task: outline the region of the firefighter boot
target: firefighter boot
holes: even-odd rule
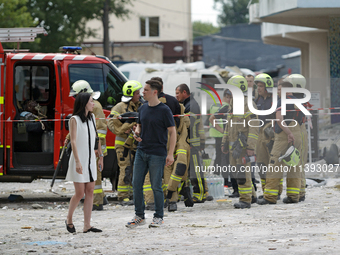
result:
[[[97,204],[93,204],[92,212],[93,211],[103,211],[103,205],[102,204],[98,205]]]
[[[155,204],[153,203],[147,203],[145,207],[146,210],[155,211]]]
[[[169,202],[168,206],[168,210],[169,212],[176,211],[177,211],[177,203],[175,202]]]
[[[235,209],[241,209],[250,208],[251,206],[251,204],[246,202],[240,201],[239,202],[234,204]]]
[[[290,197],[286,197],[283,199],[283,203],[287,204],[292,203],[298,203],[299,201],[300,200],[296,201],[295,201]]]
[[[183,187],[180,193],[180,195],[183,195],[184,197],[184,202],[186,207],[193,207],[194,203],[194,202],[191,196],[190,189],[189,187]]]
[[[272,202],[271,202],[267,200],[264,198],[261,198],[257,199],[257,204],[261,205],[272,204],[277,204]]]

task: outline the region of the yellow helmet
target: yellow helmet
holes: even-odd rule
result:
[[[305,88],[306,86],[306,80],[304,76],[300,74],[292,74],[290,75],[283,80],[286,82],[288,82],[292,84],[294,88]]]
[[[233,76],[229,79],[227,83],[228,85],[232,85],[237,87],[241,89],[243,93],[247,92],[248,88],[248,84],[247,80],[242,76],[240,75],[236,75],[234,76]]]
[[[254,80],[255,84],[258,85],[255,83],[260,82],[261,82],[265,84],[265,87],[268,93],[272,93],[273,91],[274,84],[273,80],[271,76],[265,73],[260,73],[262,74],[257,75]]]
[[[295,166],[299,164],[300,160],[300,153],[298,149],[296,149],[292,144],[287,150],[285,154],[278,159],[279,162],[283,161],[286,165],[291,166]]]
[[[100,92],[94,92],[91,87],[89,83],[87,81],[83,80],[79,80],[75,82],[74,82],[72,86],[72,90],[70,92],[70,96],[74,96],[82,92],[84,92],[92,94],[93,99],[97,100],[100,96]]]
[[[134,92],[142,88],[143,87],[141,83],[137,81],[133,80],[129,80],[131,81],[126,82],[123,87],[122,92],[123,90],[123,95],[121,101],[124,102],[129,102],[132,98],[134,94]]]

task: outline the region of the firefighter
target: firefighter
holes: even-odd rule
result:
[[[255,156],[255,148],[258,138],[258,130],[259,122],[256,115],[249,111],[247,100],[247,96],[248,84],[246,79],[243,76],[237,75],[230,78],[226,84],[238,87],[243,93],[245,97],[244,102],[244,107],[245,113],[242,115],[233,115],[233,104],[231,101],[231,106],[229,110],[229,114],[227,119],[227,123],[222,142],[222,151],[226,151],[226,147],[229,146],[230,160],[230,164],[235,170],[239,193],[239,202],[234,204],[235,209],[239,209],[250,208],[252,203],[256,202],[256,195],[251,178],[251,162],[243,163],[242,158],[251,157]],[[248,125],[249,121],[252,121],[252,126]],[[252,107],[256,108],[255,103]],[[235,97],[231,100],[235,100]]]
[[[274,128],[274,142],[272,151],[266,176],[266,183],[263,198],[258,200],[258,204],[262,205],[267,204],[276,204],[277,197],[279,192],[279,187],[280,181],[283,177],[283,172],[287,172],[287,196],[283,200],[284,203],[295,203],[299,202],[299,196],[301,184],[300,171],[301,134],[301,125],[304,117],[303,113],[297,110],[293,104],[287,104],[286,107],[287,111],[285,117],[281,113],[281,98],[277,103],[276,116],[276,120]],[[290,82],[283,82],[281,86],[284,88],[294,87]],[[286,97],[290,99],[296,99],[292,93],[287,93]]]
[[[197,102],[194,98],[190,93],[189,87],[185,84],[181,84],[176,87],[176,97],[179,102],[183,103],[185,109],[185,113],[189,113],[191,115],[190,118],[189,140],[190,146],[190,172],[189,174],[193,188],[193,201],[196,203],[204,203],[206,199],[207,192],[206,188],[206,184],[203,172],[199,171],[196,171],[196,167],[202,165],[201,151],[205,146],[205,136],[200,114],[200,108]]]
[[[271,119],[275,119],[275,112],[269,115],[261,115],[257,117],[263,121],[259,131],[259,138],[256,147],[256,160],[259,171],[259,174],[261,178],[262,190],[264,191],[266,180],[266,172],[263,166],[268,167],[269,162],[270,154],[274,141],[274,131],[272,126]],[[255,76],[255,83],[257,87],[258,97],[255,101],[258,110],[267,110],[271,109],[273,101],[273,95],[272,95],[274,83],[272,78],[267,74],[263,73]],[[282,184],[283,180],[281,179],[280,184],[280,188],[278,200],[282,191]]]
[[[92,88],[88,82],[84,80],[78,80],[72,85],[72,89],[71,94],[75,95],[81,92],[91,93],[94,100],[94,106],[93,113],[96,119],[96,127],[98,135],[100,142],[102,153],[99,157],[104,157],[107,155],[106,140],[107,129],[107,125],[104,112],[102,106],[97,100],[100,96],[100,92],[93,92]],[[99,169],[98,164],[98,156],[97,159],[97,179],[95,183],[94,193],[93,200],[93,210],[103,211],[103,205],[106,200],[102,187],[102,176],[101,171],[104,169]]]
[[[123,95],[120,102],[111,109],[110,118],[108,122],[108,129],[116,135],[115,142],[115,148],[117,155],[118,163],[120,170],[118,181],[117,189],[118,193],[118,200],[124,205],[133,205],[133,201],[131,198],[133,190],[132,189],[132,169],[133,165],[132,152],[131,150],[124,154],[124,145],[130,134],[132,129],[136,126],[137,120],[132,122],[123,122],[117,118],[126,112],[137,112],[140,105],[140,90],[143,86],[138,81],[130,80],[124,84],[123,89]]]
[[[175,160],[173,165],[164,168],[164,182],[167,188],[167,193],[166,197],[168,204],[168,211],[177,211],[177,206],[178,196],[181,191],[178,187],[180,186],[183,190],[182,193],[184,196],[186,206],[193,206],[193,202],[189,192],[190,192],[189,187],[180,185],[182,182],[185,186],[188,175],[188,171],[190,159],[190,147],[186,140],[188,133],[188,129],[190,126],[190,121],[188,116],[180,117],[180,121],[179,126],[176,126],[177,138],[174,158]],[[185,108],[181,104],[181,115],[184,115]]]
[[[301,152],[301,162],[302,166],[301,173],[301,185],[299,197],[299,202],[301,202],[305,200],[305,191],[306,183],[304,167],[307,162],[308,148],[308,135],[305,124],[306,118],[304,118],[303,123],[301,126],[302,147]],[[292,74],[285,78],[285,81],[287,81],[291,83],[295,88],[305,88],[306,86],[306,80],[304,76],[300,74]],[[297,98],[303,98],[304,94],[302,93],[293,93],[293,95]],[[305,108],[306,106],[310,107],[312,106],[308,103],[304,104]]]

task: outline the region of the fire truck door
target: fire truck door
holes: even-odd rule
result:
[[[57,165],[58,164],[60,152],[63,145],[62,137],[63,121],[64,116],[63,112],[63,108],[62,99],[63,101],[61,90],[61,66],[59,62],[60,61],[55,60],[54,62],[56,85],[55,92],[56,90],[55,105],[55,114],[54,119],[55,117],[54,132],[54,153],[53,157],[54,167],[55,169]]]
[[[4,149],[5,151],[4,145],[4,141],[3,137],[4,129],[3,130],[4,124],[4,81],[5,81],[4,77],[5,55],[1,49],[0,58],[0,175],[1,177],[4,173]]]

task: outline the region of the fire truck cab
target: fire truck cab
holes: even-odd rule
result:
[[[1,115],[0,136],[0,181],[31,181],[36,178],[51,178],[54,173],[65,138],[68,133],[68,117],[72,114],[75,98],[69,95],[72,84],[78,80],[87,80],[94,91],[100,91],[101,95],[98,100],[102,105],[105,115],[108,116],[113,105],[121,101],[122,88],[127,79],[111,62],[108,58],[101,56],[73,54],[81,48],[73,47],[64,47],[64,53],[53,53],[49,54],[21,52],[14,52],[6,53],[0,44],[0,111]],[[25,109],[25,104],[31,100],[37,102],[47,119],[43,120],[45,131],[41,132],[30,131],[29,125],[37,125],[38,121],[21,121],[21,117]],[[108,131],[106,135],[108,154],[104,159],[103,177],[111,177],[117,169],[116,154],[114,150],[114,134]],[[67,175],[68,158],[64,155],[61,169],[58,174],[59,178]],[[51,149],[46,150],[43,145],[44,139],[47,133],[53,145],[49,144]]]

